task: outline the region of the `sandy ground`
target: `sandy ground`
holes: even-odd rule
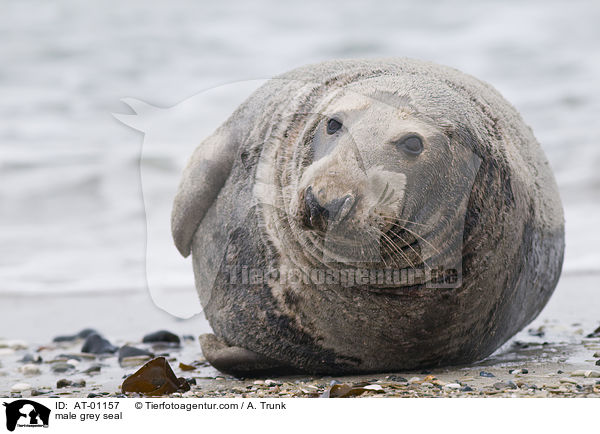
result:
[[[179,320],[156,308],[146,294],[134,293],[58,297],[54,296],[24,297],[3,295],[0,325],[0,397],[59,396],[66,397],[121,396],[121,382],[150,359],[127,359],[120,365],[116,356],[95,356],[81,353],[82,340],[60,343],[51,342],[56,335],[73,334],[86,327],[93,327],[117,346],[129,344],[166,357],[177,376],[187,378],[191,391],[170,395],[174,397],[270,397],[316,397],[329,394],[334,395],[354,387],[349,394],[357,396],[398,397],[438,396],[465,397],[508,396],[513,397],[600,396],[600,337],[587,337],[599,324],[600,317],[596,276],[564,276],[553,299],[538,319],[489,358],[477,364],[424,371],[397,372],[363,376],[329,377],[302,376],[253,379],[238,379],[221,374],[205,362],[196,337],[211,330],[202,315],[186,320]],[[170,330],[182,338],[180,347],[141,343],[143,335],[160,329]],[[179,363],[194,365],[194,370],[181,370]],[[32,356],[33,362],[22,362],[26,355]]]

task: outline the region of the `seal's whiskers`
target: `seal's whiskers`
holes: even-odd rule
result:
[[[384,219],[387,223],[398,228],[406,231],[423,241],[429,245],[437,254],[441,254],[441,252],[430,242],[417,233],[411,230],[400,224],[390,221]]]
[[[381,231],[380,232],[380,236],[381,234],[383,240],[387,242],[388,246],[392,248],[395,252],[399,254],[407,261],[411,268],[415,269],[415,266],[409,258],[397,245],[388,235]]]
[[[379,213],[379,216],[385,219],[387,219],[398,222],[402,222],[415,225],[422,226],[428,228],[432,227],[431,225],[415,222],[410,220],[402,219],[399,218],[391,215],[383,214]]]

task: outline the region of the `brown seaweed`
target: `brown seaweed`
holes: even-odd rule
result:
[[[149,396],[158,396],[167,395],[176,392],[184,392],[190,390],[188,382],[183,378],[177,378],[167,360],[163,357],[159,357],[150,361],[144,365],[137,371],[125,379],[122,385],[122,389],[123,393],[137,393]]]

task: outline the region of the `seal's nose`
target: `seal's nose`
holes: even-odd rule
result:
[[[305,191],[304,196],[304,205],[305,209],[303,223],[308,228],[324,231],[327,229],[328,222],[338,222],[344,219],[352,207],[354,200],[353,196],[348,194],[341,198],[337,198],[330,201],[324,205],[321,204],[312,191],[312,187],[308,187]]]

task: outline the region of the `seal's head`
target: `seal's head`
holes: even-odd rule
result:
[[[454,128],[450,119],[435,115],[436,111],[421,105],[418,90],[391,91],[399,86],[386,76],[356,82],[335,91],[318,107],[303,135],[298,158],[301,162],[299,180],[290,196],[291,223],[302,244],[321,250],[325,262],[362,263],[378,263],[384,266],[414,267],[441,253],[445,246],[435,247],[430,239],[448,230],[444,220],[449,220],[469,191],[460,181],[464,176],[463,165],[470,163],[466,148],[458,153],[452,139]]]

